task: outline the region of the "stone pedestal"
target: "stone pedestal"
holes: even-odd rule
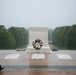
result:
[[[43,41],[43,45],[41,49],[43,50],[46,49],[44,50],[49,50],[50,48],[48,44],[48,28],[46,27],[30,27],[29,30],[29,47],[28,45],[27,50],[34,50],[33,45],[32,47],[32,42],[36,39],[38,38]]]

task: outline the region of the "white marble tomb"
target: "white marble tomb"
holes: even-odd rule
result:
[[[48,44],[48,28],[46,27],[30,27],[29,30],[29,44],[27,48],[27,50],[32,49],[34,49],[32,45],[32,42],[36,39],[38,38],[42,40],[43,41],[43,45],[42,49],[46,49],[44,50],[50,49],[49,45]]]

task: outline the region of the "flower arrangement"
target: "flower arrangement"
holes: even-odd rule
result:
[[[41,49],[43,45],[43,44],[42,40],[38,39],[37,39],[32,42],[33,48],[35,48],[37,50]]]

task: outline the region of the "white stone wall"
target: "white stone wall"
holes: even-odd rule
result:
[[[48,28],[46,27],[30,27],[29,30],[29,46],[32,46],[32,42],[36,39],[38,38],[42,40],[43,41],[43,45],[46,46],[48,45]]]

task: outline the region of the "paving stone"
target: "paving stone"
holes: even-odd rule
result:
[[[25,54],[25,51],[20,51],[10,50],[12,51],[8,50],[7,51],[5,50],[0,50],[1,58],[0,56],[0,61],[1,65],[5,65],[5,69],[1,71],[0,70],[0,75],[26,75],[24,74],[29,75],[48,75],[46,74],[51,75],[75,75],[76,70],[75,66],[76,68],[76,57],[75,59],[76,55],[76,51],[75,50],[73,51],[68,50],[67,52],[67,50],[63,51],[65,50],[59,51],[61,50],[54,52],[51,53],[47,52],[42,52],[42,54],[46,55],[45,56],[45,59],[43,60],[41,59],[37,60],[33,60],[31,59],[32,55],[32,54],[36,54],[37,52],[26,52]],[[67,54],[72,57],[71,61],[70,59],[58,59],[57,54]],[[3,59],[8,55],[10,54],[19,54],[21,55],[17,58],[19,59]],[[25,66],[29,66],[30,64],[32,67],[32,68],[30,67],[24,68]],[[18,68],[20,67],[18,66],[23,66],[24,65],[24,67]],[[39,55],[40,53],[41,52],[38,52]],[[10,68],[8,67],[9,65],[10,67]],[[63,68],[58,68],[61,67]],[[17,65],[17,69],[16,67]]]

